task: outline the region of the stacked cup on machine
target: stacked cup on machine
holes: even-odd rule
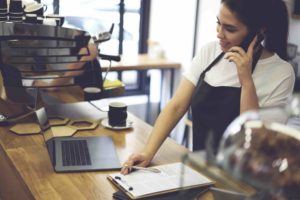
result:
[[[7,21],[8,19],[8,11],[7,0],[0,0],[0,22]]]
[[[23,11],[22,1],[20,0],[12,0],[10,1],[9,10],[9,21],[14,22],[21,22],[23,21],[24,9]]]
[[[25,4],[25,9],[24,7],[25,15],[25,21],[26,23],[41,24],[43,23],[44,15],[44,13],[47,9],[47,5],[35,2],[34,0],[33,2],[32,2]]]
[[[33,0],[0,0],[0,22],[4,22],[8,21],[13,22],[22,22],[34,24],[40,24],[58,26],[62,26],[64,23],[65,18],[66,17],[55,14],[49,14],[45,16],[44,15],[44,14],[47,9],[47,5],[42,3],[38,3],[37,1]]]

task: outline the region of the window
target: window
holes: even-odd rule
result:
[[[141,10],[142,5],[148,1],[140,0],[83,0],[41,0],[41,2],[46,4],[48,7],[46,14],[54,13],[62,15],[66,17],[65,22],[66,24],[74,26],[89,32],[91,36],[96,36],[101,32],[108,31],[113,22],[115,26],[112,38],[109,42],[104,43],[100,45],[101,51],[108,54],[137,54],[139,51],[139,46],[146,45],[146,41],[140,40]]]

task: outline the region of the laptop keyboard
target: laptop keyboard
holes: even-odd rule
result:
[[[70,141],[61,141],[62,153],[63,166],[76,166],[91,165],[91,161],[90,156],[88,149],[87,142],[86,140],[72,140]]]

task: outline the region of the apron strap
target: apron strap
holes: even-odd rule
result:
[[[207,72],[216,64],[220,61],[223,56],[224,56],[225,52],[223,52],[219,54],[209,65],[201,74],[200,76],[200,80],[202,77],[203,81],[206,73]]]

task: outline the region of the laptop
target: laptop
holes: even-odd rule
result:
[[[42,108],[36,111],[36,115],[41,129],[42,134],[44,138],[51,162],[54,168],[54,171],[59,172],[93,171],[100,170],[108,170],[121,169],[121,165],[118,158],[115,148],[114,144],[111,138],[107,136],[85,137],[51,137],[53,136],[52,132],[46,112],[45,108]]]

